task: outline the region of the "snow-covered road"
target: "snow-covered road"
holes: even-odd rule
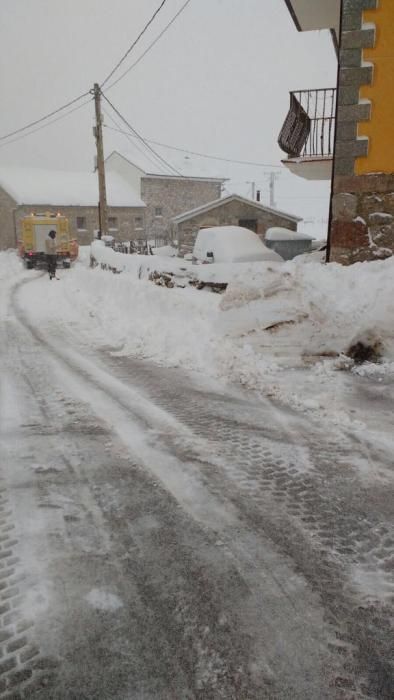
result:
[[[393,693],[390,614],[393,598],[392,469],[394,388],[387,379],[383,384],[345,374],[336,399],[343,413],[353,417],[342,426],[280,405],[267,398],[224,385],[200,375],[114,354],[109,339],[107,347],[91,342],[93,328],[84,335],[69,316],[66,323],[49,298],[47,314],[33,302],[51,292],[46,276],[20,274],[1,299],[0,398],[0,434],[2,455],[0,585],[3,657],[0,661],[0,697],[18,691],[21,697],[53,699],[182,700],[222,700],[391,698]],[[292,377],[292,384],[304,382],[302,371]]]

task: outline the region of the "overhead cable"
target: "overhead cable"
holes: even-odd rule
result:
[[[158,162],[154,160],[152,156],[140,147],[136,141],[135,142],[136,137],[129,132],[124,131],[119,128],[115,129],[104,124],[105,127],[113,130],[123,134],[127,138],[131,145],[147,158],[154,166],[156,169],[158,166]],[[107,110],[103,109],[103,112],[108,119],[116,126],[119,127],[118,123],[111,115]],[[164,170],[162,164],[160,164],[160,168]]]
[[[190,4],[191,0],[187,0],[184,4],[170,21],[159,34],[148,46],[135,62],[114,81],[108,85],[106,89],[109,90],[121,81],[133,68],[137,66],[140,62],[162,37],[186,8]]]
[[[67,103],[38,119],[28,124],[0,137],[0,141],[4,140],[8,138],[26,130],[46,120],[70,106],[81,100],[89,94],[89,90],[81,95],[75,98]]]
[[[247,165],[251,166],[262,167],[276,168],[281,169],[286,166],[258,162],[252,161],[247,161],[228,158],[216,156],[209,154],[194,151],[174,146],[167,144],[154,140],[145,138],[145,142],[180,152],[193,155],[204,158],[237,164]],[[119,131],[119,133],[126,133],[119,129],[115,129],[111,127],[104,125],[109,129],[116,131]]]
[[[101,84],[100,87],[102,87],[107,83],[127,57],[131,52],[150,26],[165,4],[166,4],[167,0],[162,0],[160,5],[153,14],[152,16],[140,33],[131,45],[126,52],[118,62],[113,69]]]
[[[0,148],[4,148],[8,145],[27,137],[67,117],[76,111],[91,103],[91,98],[71,110],[50,121],[45,123],[38,127],[27,132],[21,134],[15,138],[0,144]]]
[[[164,158],[153,149],[150,145],[136,130],[126,119],[112,103],[106,96],[104,93],[101,93],[104,99],[118,116],[125,124],[128,128],[161,162],[175,174],[181,177],[185,176],[175,168]]]

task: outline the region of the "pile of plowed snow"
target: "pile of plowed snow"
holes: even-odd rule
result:
[[[361,263],[346,267],[335,264],[324,265],[316,264],[307,265],[294,261],[278,267],[265,266],[264,270],[235,278],[229,285],[221,303],[220,327],[223,334],[249,342],[255,352],[273,357],[301,358],[307,356],[321,356],[340,355],[359,342],[379,346],[383,358],[394,358],[394,257],[385,261]]]
[[[203,290],[158,287],[138,274],[139,256],[127,256],[128,269],[117,275],[99,268],[89,269],[87,260],[76,264],[71,270],[59,271],[60,281],[55,284],[39,272],[27,271],[34,282],[21,289],[21,300],[26,310],[43,328],[61,320],[81,341],[110,348],[115,352],[145,357],[169,366],[182,366],[258,388],[283,367],[296,367],[312,360],[330,357],[337,358],[359,343],[374,346],[385,363],[381,369],[394,367],[394,259],[344,267],[337,265],[305,264],[295,261],[279,264],[266,262],[234,265],[233,279],[223,296]],[[0,278],[5,286],[14,282],[16,274],[27,275],[18,264],[14,265],[9,254],[0,254]]]

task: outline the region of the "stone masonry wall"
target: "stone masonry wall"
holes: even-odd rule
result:
[[[291,230],[297,230],[297,222],[288,219],[279,214],[275,214],[258,208],[252,205],[236,201],[232,201],[218,206],[212,210],[195,216],[187,221],[180,223],[176,228],[174,235],[178,237],[180,253],[184,254],[192,252],[198,230],[203,227],[214,226],[239,225],[239,220],[257,220],[257,232],[261,239],[264,240],[267,229],[274,226],[287,228]]]
[[[148,238],[161,237],[165,238],[171,236],[171,219],[175,216],[221,198],[221,182],[175,178],[161,178],[148,176],[141,179],[141,198],[146,205],[146,231]],[[162,215],[158,216],[154,213],[157,207],[162,208]]]
[[[334,159],[334,177],[349,176],[354,174],[355,158],[368,155],[368,138],[359,139],[357,135],[358,123],[370,119],[371,111],[371,104],[365,101],[361,102],[359,98],[361,86],[371,84],[373,77],[373,65],[363,65],[362,49],[373,47],[375,42],[375,28],[363,28],[363,10],[375,8],[378,0],[343,0],[342,17],[342,25],[339,60],[337,126]]]
[[[81,245],[89,245],[93,239],[94,231],[98,229],[98,211],[97,207],[64,206],[56,207],[49,205],[42,205],[32,206],[22,205],[17,208],[16,217],[18,236],[20,232],[20,221],[24,216],[29,215],[32,211],[41,212],[60,213],[68,218],[71,235],[76,238]],[[144,237],[144,222],[145,208],[141,207],[108,207],[108,216],[116,217],[118,221],[118,229],[109,231],[116,240],[123,241],[133,240]],[[77,230],[77,217],[85,217],[86,224],[83,230]],[[142,228],[139,227],[138,218],[142,219]]]
[[[332,201],[331,251],[330,260],[344,264],[350,264],[360,261],[381,259],[392,256],[394,249],[394,175],[375,174],[371,175],[354,176],[347,178],[338,178],[334,184],[334,191]]]
[[[14,219],[14,211],[16,207],[16,202],[0,187],[0,250],[3,250],[16,247],[16,241]]]
[[[373,118],[373,106],[368,100],[359,101],[360,86],[372,84],[374,67],[363,63],[363,48],[374,48],[376,29],[369,24],[363,26],[363,11],[376,9],[378,0],[343,0],[338,96],[338,106],[334,163],[333,191],[331,205],[331,221],[329,239],[329,260],[345,264],[388,257],[394,253],[394,174],[375,173],[355,176],[355,163],[357,157],[368,155],[368,138],[358,138],[358,124]]]

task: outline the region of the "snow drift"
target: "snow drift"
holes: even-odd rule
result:
[[[48,296],[48,278],[34,272],[26,271],[8,254],[0,254],[0,280],[3,294],[19,275],[30,275],[35,281],[27,286],[23,298],[27,309],[41,325],[49,326],[53,323],[66,323],[83,343],[105,347],[115,353],[143,356],[168,366],[182,366],[200,371],[207,375],[243,383],[254,388],[264,387],[269,377],[277,376],[281,368],[299,366],[329,357],[335,363],[340,355],[368,337],[387,363],[380,368],[394,367],[394,259],[343,267],[339,265],[304,264],[294,261],[279,264],[266,262],[232,265],[233,279],[223,296],[191,288],[171,289],[156,286],[147,279],[147,266],[159,260],[148,256],[124,255],[124,273],[114,275],[99,268],[89,269],[87,260],[79,263],[70,271],[60,272],[61,280],[51,287]],[[167,259],[164,264],[185,265],[178,259]],[[201,266],[207,273],[220,265]],[[105,248],[105,256],[118,255]]]
[[[238,277],[229,285],[221,303],[220,325],[227,335],[247,337],[255,352],[296,360],[313,356],[333,356],[346,353],[351,346],[363,340],[380,345],[382,355],[387,358],[394,358],[394,261],[392,257],[384,262],[361,263],[346,267],[335,264],[324,265],[316,264],[305,265],[296,261],[289,262],[279,268],[266,268],[263,273],[255,272],[247,277]]]

